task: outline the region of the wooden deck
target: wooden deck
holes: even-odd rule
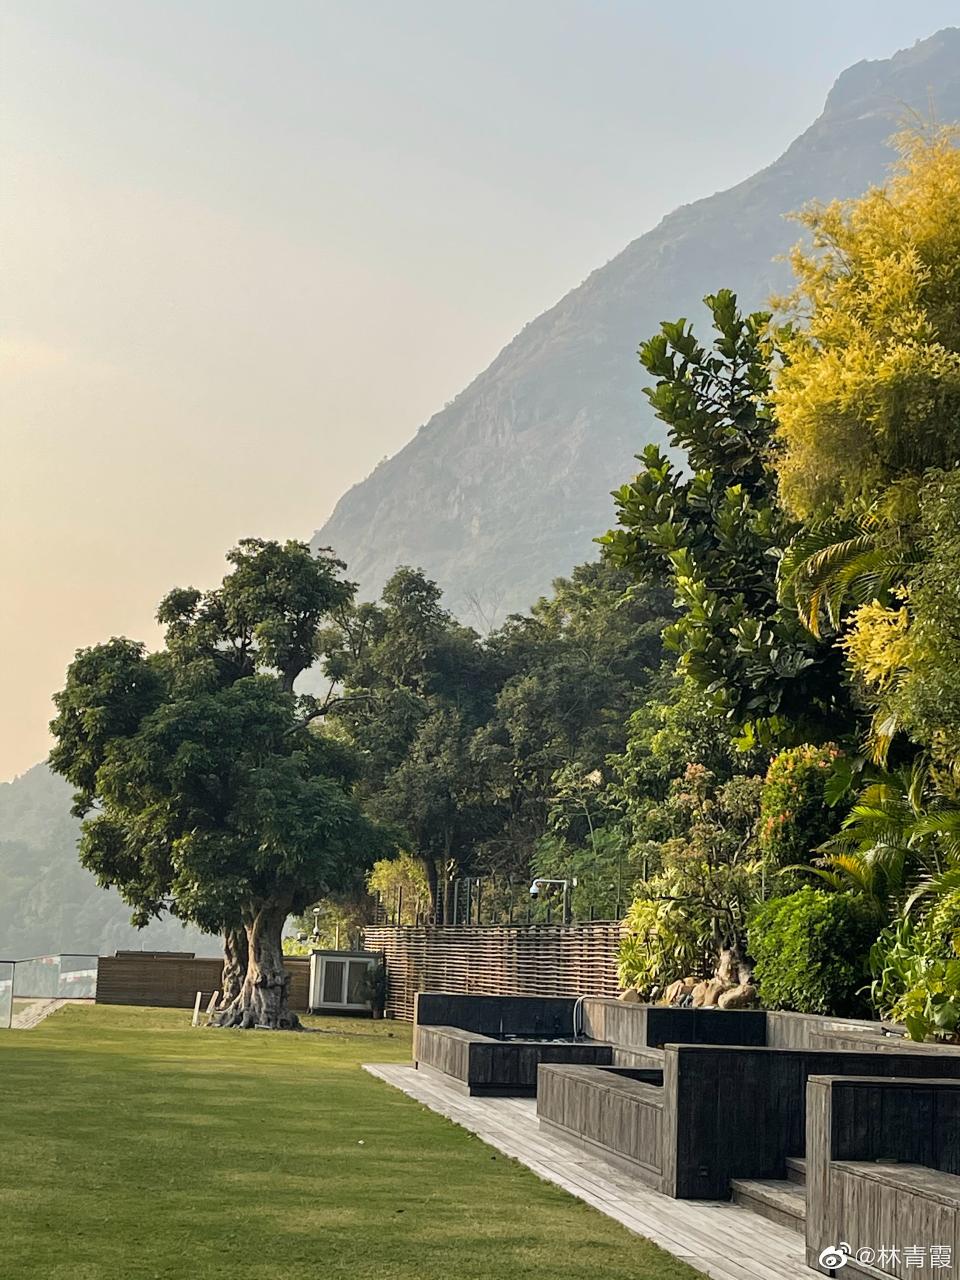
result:
[[[716,1280],[810,1280],[821,1273],[805,1266],[803,1236],[730,1203],[674,1200],[652,1190],[626,1171],[540,1130],[533,1100],[513,1098],[470,1098],[448,1086],[438,1075],[403,1064],[367,1064],[365,1070],[468,1130],[493,1147],[526,1165],[541,1178],[553,1183]]]

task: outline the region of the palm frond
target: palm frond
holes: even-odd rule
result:
[[[908,915],[922,898],[932,895],[940,896],[957,891],[960,887],[960,868],[954,867],[940,874],[926,877],[915,885],[904,907],[904,915]]]
[[[902,579],[910,557],[901,543],[889,543],[884,536],[884,519],[876,507],[868,507],[852,517],[828,520],[801,530],[787,548],[780,562],[778,594],[781,602],[794,606],[803,625],[817,637],[821,635],[821,622],[824,617],[834,630],[839,628],[842,613],[846,604],[862,605],[876,599],[884,599]]]

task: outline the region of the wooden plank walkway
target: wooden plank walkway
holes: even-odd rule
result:
[[[808,1280],[822,1274],[805,1266],[803,1237],[732,1203],[674,1200],[651,1189],[622,1169],[540,1130],[534,1100],[515,1098],[470,1098],[447,1086],[439,1076],[404,1064],[366,1064],[367,1071],[471,1132],[493,1147],[526,1165],[541,1178],[557,1185],[715,1280]]]

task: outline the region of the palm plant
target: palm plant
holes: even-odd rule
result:
[[[806,868],[837,890],[852,890],[871,897],[881,910],[909,913],[923,895],[960,886],[960,813],[935,786],[931,796],[932,774],[924,761],[916,761],[911,768],[885,773],[867,785],[844,820],[840,831],[817,849],[821,856],[815,866]]]
[[[877,601],[888,604],[917,558],[916,537],[917,490],[913,479],[892,485],[878,500],[859,503],[851,512],[832,516],[801,528],[782,555],[778,572],[778,595],[781,603],[794,606],[803,625],[815,636],[820,637],[824,620],[834,632],[840,629],[844,610]]]

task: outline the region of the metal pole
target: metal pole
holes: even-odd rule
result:
[[[565,925],[570,923],[570,888],[568,880],[564,880],[562,888],[563,892],[562,901],[562,923]]]
[[[465,882],[466,891],[465,914],[465,923],[468,927],[471,923],[472,905],[472,881],[470,877],[466,877]]]
[[[453,880],[453,904],[450,923],[456,926],[458,914],[459,879]]]
[[[481,916],[482,894],[482,881],[479,877],[477,880],[476,893],[476,907],[477,925],[480,926],[482,922]]]

